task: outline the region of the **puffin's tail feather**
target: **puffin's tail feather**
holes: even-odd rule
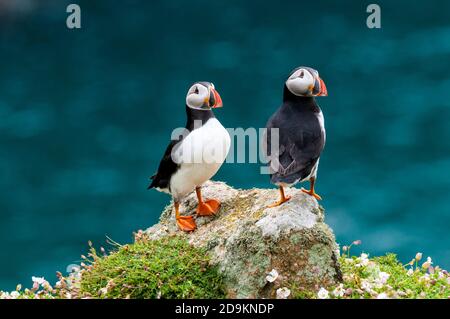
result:
[[[151,182],[147,189],[150,189],[155,187],[156,185],[156,181],[155,177],[156,179],[156,174],[150,177],[151,181]]]

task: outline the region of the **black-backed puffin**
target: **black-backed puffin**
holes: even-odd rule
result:
[[[326,136],[322,111],[315,101],[315,96],[327,96],[327,89],[317,70],[307,67],[298,67],[292,71],[284,85],[283,104],[269,120],[266,126],[266,150],[270,164],[271,182],[278,186],[280,191],[280,200],[269,207],[277,207],[290,199],[284,192],[284,187],[290,187],[299,182],[310,180],[310,190],[301,190],[319,200],[322,198],[315,191],[314,187],[316,179],[320,156],[325,144]],[[278,146],[275,150],[276,143],[271,144],[278,136]]]
[[[214,176],[226,159],[230,146],[230,137],[228,132],[215,117],[212,108],[223,107],[222,100],[212,83],[206,82],[196,82],[189,89],[186,98],[187,123],[183,134],[173,137],[164,154],[156,174],[151,177],[152,181],[148,188],[154,188],[172,195],[174,203],[177,224],[180,229],[187,232],[195,230],[196,224],[193,216],[181,216],[179,211],[180,201],[195,188],[198,200],[197,216],[210,216],[216,213],[221,205],[217,199],[202,200],[201,185]]]

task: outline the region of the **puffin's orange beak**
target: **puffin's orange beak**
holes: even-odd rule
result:
[[[328,94],[326,86],[323,80],[319,77],[320,87],[320,91],[318,95],[319,96],[328,96]]]
[[[218,92],[213,88],[211,88],[211,91],[214,97],[214,104],[210,107],[215,108],[219,108],[223,106],[222,100]]]

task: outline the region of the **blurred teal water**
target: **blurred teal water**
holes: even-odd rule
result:
[[[406,262],[418,251],[433,257],[436,263],[450,268],[449,232],[450,216],[450,127],[450,2],[432,1],[420,5],[405,1],[377,1],[382,7],[382,30],[369,30],[365,24],[367,3],[352,1],[283,1],[279,2],[245,1],[128,1],[124,6],[107,1],[78,1],[82,9],[82,30],[68,30],[65,26],[67,1],[28,1],[22,8],[0,2],[0,99],[0,289],[13,289],[18,282],[29,285],[31,275],[43,275],[52,280],[56,270],[64,271],[67,265],[78,262],[90,239],[97,245],[105,245],[105,234],[119,242],[129,242],[133,231],[151,226],[169,200],[168,195],[146,190],[148,178],[155,170],[173,128],[184,125],[184,101],[186,90],[194,80],[214,81],[226,105],[215,113],[226,127],[261,127],[280,104],[283,83],[291,68],[300,65],[309,65],[319,70],[327,85],[330,96],[319,100],[326,118],[327,144],[321,162],[317,187],[327,211],[327,222],[333,227],[339,243],[346,244],[356,239],[362,239],[362,249],[372,254],[395,252]],[[257,164],[225,164],[216,178],[236,187],[271,187],[267,176],[261,175]]]

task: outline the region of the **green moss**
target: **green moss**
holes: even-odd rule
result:
[[[342,288],[348,292],[343,298],[376,298],[382,294],[384,298],[402,298],[448,299],[450,296],[450,291],[449,278],[447,272],[443,271],[439,267],[426,269],[419,266],[404,265],[399,262],[395,254],[389,254],[379,257],[371,258],[366,262],[361,262],[361,257],[353,257],[349,258],[345,256],[340,257],[340,261],[344,277],[344,284]],[[384,283],[381,279],[381,274],[388,277]]]
[[[399,262],[395,254],[389,254],[379,257],[369,258],[358,256],[348,257],[347,255],[341,256],[339,260],[343,274],[343,282],[338,285],[330,287],[325,287],[327,294],[327,298],[350,299],[390,298],[411,299],[446,299],[450,298],[450,278],[447,272],[437,267],[422,267],[417,263],[404,265]],[[302,299],[319,298],[318,291],[314,291],[306,289],[295,284],[290,286],[292,298]]]
[[[294,234],[289,238],[290,243],[294,245],[299,245],[299,244],[301,241],[301,235],[298,233]]]
[[[236,238],[234,237],[229,238],[227,242],[227,250],[230,254],[223,260],[227,262],[224,262],[221,267],[227,272],[226,287],[235,287],[231,293],[233,297],[242,298],[250,296],[256,296],[258,290],[263,287],[266,283],[265,277],[266,271],[270,265],[269,250],[265,243],[260,230],[249,223],[240,226],[246,228],[245,236]],[[254,276],[243,276],[243,272],[251,272]]]
[[[14,293],[0,292],[0,299],[25,299],[82,298],[88,297],[99,298],[224,298],[223,280],[215,268],[210,266],[205,251],[191,246],[178,236],[155,241],[140,240],[133,244],[121,246],[110,255],[99,257],[93,248],[90,254],[91,264],[82,266],[81,279],[76,273],[67,278],[59,277],[59,285],[52,287],[46,282],[35,288],[22,290],[20,284]],[[326,297],[343,299],[378,298],[409,298],[450,299],[450,278],[448,272],[437,266],[433,267],[430,260],[426,262],[427,266],[419,264],[420,257],[403,266],[392,253],[385,256],[372,258],[343,255],[339,259],[342,269],[344,281],[336,286],[317,287],[313,290],[297,282],[285,286],[291,290],[290,298],[307,299],[319,298],[318,288],[326,288]],[[234,279],[241,278],[242,283],[234,296],[251,295],[257,283],[248,281],[236,272]],[[236,270],[244,266],[253,266],[256,273],[260,270],[257,264],[241,264]],[[314,249],[318,254],[322,250],[317,245]],[[241,254],[234,261],[245,260]],[[247,241],[242,248],[252,247]]]
[[[450,297],[450,286],[448,282],[448,276],[439,276],[440,269],[434,269],[431,273],[421,268],[416,267],[415,269],[408,267],[414,271],[409,274],[407,270],[397,259],[395,254],[389,254],[382,257],[378,257],[373,259],[379,266],[381,271],[391,274],[387,283],[393,290],[402,291],[407,298],[432,298],[430,299],[442,298],[446,299]]]
[[[105,257],[98,257],[94,251],[92,265],[83,271],[80,288],[82,295],[105,298],[224,298],[224,290],[222,284],[222,278],[215,267],[211,267],[205,250],[192,247],[186,241],[176,237],[172,237],[154,241],[143,241],[121,247],[115,252]]]
[[[291,291],[291,297],[294,299],[315,299],[316,297],[316,293],[317,292],[306,289],[295,284],[293,284],[290,289]]]
[[[332,267],[330,267],[330,260],[332,260],[332,255],[331,257],[332,252],[329,247],[323,244],[316,244],[309,249],[309,253],[308,264],[312,266],[309,268],[317,270],[313,273],[309,272],[305,272],[306,277],[313,281],[318,279],[316,278],[322,278],[327,277],[331,278],[335,277],[336,273],[335,269]]]

